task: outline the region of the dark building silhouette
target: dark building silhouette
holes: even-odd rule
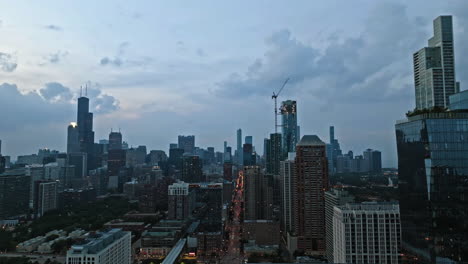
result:
[[[259,220],[264,219],[268,220],[272,218],[273,189],[270,179],[263,174],[261,170],[260,166],[244,166],[243,172],[244,174],[244,184],[245,192],[244,197],[245,203],[245,207],[244,211],[246,220]]]
[[[251,166],[256,165],[256,157],[254,153],[253,152],[253,148],[252,144],[246,143],[243,146],[243,165],[246,166]],[[246,138],[247,140],[247,137]]]
[[[304,135],[296,147],[295,169],[292,187],[292,202],[294,214],[293,233],[297,238],[297,248],[304,251],[310,255],[325,255],[326,246],[325,237],[325,201],[324,194],[328,187],[328,170],[326,154],[326,147],[325,143],[321,141],[319,137],[315,135]]]
[[[182,157],[182,167],[181,180],[188,183],[196,183],[205,181],[204,177],[203,176],[202,165],[202,161],[199,156],[187,155]]]
[[[121,149],[122,149],[122,134],[119,132],[112,132],[109,134],[108,149],[108,150]]]
[[[95,169],[95,162],[93,161],[94,155],[93,149],[94,143],[93,120],[93,114],[89,112],[89,98],[81,96],[78,100],[77,124],[78,126],[78,136],[80,147],[80,152],[86,153],[88,157],[87,161],[88,163],[87,169],[91,170]]]
[[[282,152],[283,158],[286,158],[289,152],[294,152],[297,143],[299,139],[299,135],[297,123],[297,108],[296,101],[288,100],[282,102],[280,109],[282,120],[282,146],[283,150]]]
[[[266,164],[266,172],[270,174],[279,175],[280,171],[280,163],[283,159],[282,148],[282,144],[281,142],[282,138],[281,134],[277,133],[272,133],[274,134],[270,134],[270,139],[265,140],[266,144],[265,148],[266,154],[265,152]]]
[[[74,153],[79,152],[81,151],[80,146],[79,136],[79,132],[78,128],[77,123],[73,122],[68,126],[67,135],[67,153]]]
[[[184,149],[184,153],[189,153],[194,154],[195,144],[195,136],[192,135],[188,136],[179,135],[178,138],[178,148],[180,148]]]
[[[26,215],[29,211],[29,199],[31,184],[31,176],[26,175],[26,172],[24,168],[20,168],[22,169],[17,169],[8,171],[0,174],[0,219],[3,219],[16,216],[22,215]]]

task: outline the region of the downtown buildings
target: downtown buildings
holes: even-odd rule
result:
[[[459,85],[455,79],[452,20],[451,16],[442,16],[434,19],[434,36],[429,41],[429,47],[421,50],[414,54],[416,105],[415,111],[407,113],[407,118],[395,124],[398,159],[399,184],[403,247],[410,252],[431,263],[458,261],[468,261],[468,234],[467,230],[468,204],[466,197],[468,190],[468,116],[467,91],[459,93]]]

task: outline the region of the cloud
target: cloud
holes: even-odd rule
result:
[[[150,64],[153,60],[152,58],[148,57],[130,57],[126,56],[127,54],[127,50],[130,45],[130,43],[126,41],[119,44],[116,55],[112,57],[108,57],[108,56],[101,58],[100,63],[101,66],[113,66],[119,68],[119,67],[128,66],[132,67],[133,66],[146,66]]]
[[[203,49],[199,48],[196,50],[196,54],[201,57],[205,57],[206,55],[205,51]]]
[[[103,66],[110,65],[118,67],[120,67],[122,64],[123,63],[121,58],[116,57],[112,58],[107,57],[103,57],[100,61],[100,64]]]
[[[44,125],[56,122],[62,122],[65,124],[72,120],[73,105],[69,103],[61,102],[52,103],[35,92],[21,93],[17,86],[15,84],[4,83],[0,85],[0,108],[0,113],[5,113],[2,117],[2,122],[0,122],[0,131],[4,132],[11,131],[22,130],[26,127],[37,125]],[[40,90],[44,91],[47,97],[51,99],[54,97],[53,85]],[[55,91],[55,94],[60,94],[60,91]]]
[[[0,69],[5,72],[12,72],[16,69],[18,65],[16,56],[11,54],[5,53],[0,52]]]
[[[50,25],[45,26],[46,29],[54,31],[63,31],[63,28],[57,25],[50,24]]]
[[[404,96],[410,96],[412,81],[411,53],[426,44],[425,39],[429,38],[425,32],[421,30],[416,21],[409,18],[404,5],[393,3],[379,3],[371,11],[363,31],[355,37],[344,39],[330,38],[325,49],[316,47],[297,39],[290,30],[284,29],[274,33],[264,40],[268,48],[262,57],[257,58],[247,69],[244,73],[233,73],[227,78],[218,84],[214,92],[217,96],[242,98],[257,95],[267,95],[278,89],[286,78],[290,76],[290,83],[283,93],[308,95],[328,101],[360,102],[364,100],[396,100]]]
[[[43,62],[39,63],[39,66],[43,66],[47,64],[57,64],[59,63],[69,54],[68,51],[63,51],[65,52],[60,51],[56,51],[58,52],[48,54],[48,55],[43,57]]]
[[[57,82],[53,82],[49,83],[46,83],[44,88],[40,89],[39,92],[42,97],[49,102],[68,102],[73,98],[73,94],[70,89]]]
[[[101,89],[101,85],[98,83],[89,81],[86,83],[87,87],[87,95],[90,99],[90,107],[92,112],[99,114],[104,114],[112,112],[118,110],[120,106],[120,102],[113,96],[103,93]]]

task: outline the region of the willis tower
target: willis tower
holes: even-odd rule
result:
[[[88,170],[95,169],[93,154],[94,142],[93,119],[93,113],[89,113],[89,98],[85,97],[86,93],[85,92],[85,96],[80,95],[78,99],[77,125],[78,127],[78,137],[80,149],[80,152],[86,153],[88,157],[87,159],[88,167],[87,165]]]

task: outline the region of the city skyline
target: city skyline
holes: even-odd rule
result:
[[[277,2],[271,6],[272,17],[253,18],[253,14],[261,8],[261,4],[254,4],[249,11],[242,9],[247,20],[238,32],[230,21],[233,16],[226,16],[226,28],[231,35],[220,37],[223,27],[212,24],[216,17],[210,16],[197,24],[189,25],[204,8],[219,8],[222,15],[239,9],[244,5],[206,7],[201,3],[196,12],[178,10],[179,4],[153,7],[167,24],[169,29],[154,28],[159,37],[145,35],[159,20],[153,19],[145,4],[128,10],[121,6],[111,9],[123,19],[112,23],[112,16],[103,15],[100,21],[87,14],[65,18],[73,9],[56,7],[45,12],[47,19],[34,21],[38,14],[11,16],[23,9],[22,4],[10,5],[0,12],[0,32],[10,35],[0,43],[0,109],[6,117],[0,126],[0,133],[3,144],[3,154],[14,156],[36,152],[41,146],[64,151],[66,147],[66,126],[75,119],[76,100],[80,86],[90,80],[88,93],[95,118],[96,140],[106,138],[111,129],[121,127],[124,140],[135,146],[144,144],[150,149],[168,149],[169,143],[175,142],[177,135],[195,135],[199,146],[213,146],[220,151],[224,140],[235,147],[236,137],[235,130],[242,127],[244,134],[253,136],[256,150],[261,152],[263,139],[274,131],[271,94],[281,85],[280,79],[288,75],[292,79],[278,100],[298,100],[298,121],[302,134],[316,134],[325,140],[329,125],[334,125],[343,150],[363,151],[369,147],[382,150],[383,166],[396,167],[396,151],[393,126],[395,120],[404,118],[403,113],[414,108],[414,86],[412,78],[411,55],[426,44],[425,40],[432,36],[432,19],[439,15],[448,14],[454,16],[457,80],[461,81],[461,90],[465,90],[467,61],[460,47],[468,45],[468,38],[464,36],[468,23],[465,15],[467,4],[461,1],[447,3],[425,2],[424,8],[418,10],[421,0],[404,5],[402,1],[373,4],[369,1],[361,1],[363,10],[352,9],[354,14],[365,14],[362,19],[341,15],[347,8],[330,13],[330,18],[314,17],[315,12],[331,11],[334,3],[319,5],[315,11],[310,4],[291,6],[283,13],[285,2]],[[366,56],[356,62],[359,73],[346,65],[366,49],[371,60],[384,49],[388,49],[390,57],[372,67],[366,66]],[[95,35],[123,25],[121,37],[105,34],[92,40]],[[387,28],[387,37],[366,21],[393,21],[379,26]],[[76,22],[81,18],[84,28],[96,27],[92,34],[78,30]],[[24,41],[39,35],[45,37],[33,46]],[[211,36],[206,42],[192,36],[196,33]],[[303,60],[320,60],[320,65],[309,65]],[[299,15],[288,22],[286,17],[295,11]],[[149,51],[150,44],[161,47],[161,51]],[[248,48],[238,48],[250,42],[255,44]],[[19,90],[26,93],[37,89],[38,93],[20,94]],[[395,49],[391,38],[399,40]],[[377,86],[385,91],[375,92]],[[103,10],[104,6],[98,6],[96,10]],[[310,28],[311,23],[319,26]],[[136,34],[129,33],[136,28]],[[347,18],[349,23],[342,23]]]

